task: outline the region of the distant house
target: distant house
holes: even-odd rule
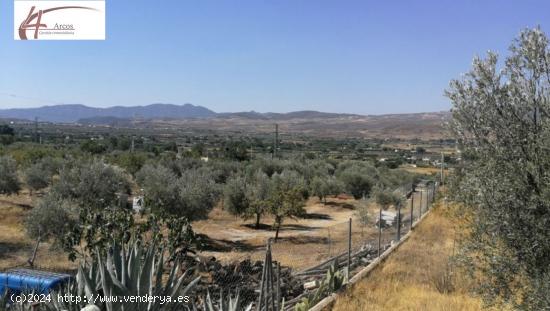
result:
[[[204,162],[208,162],[209,161],[209,157],[201,157],[200,160]]]

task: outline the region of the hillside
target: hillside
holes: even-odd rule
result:
[[[168,128],[209,131],[222,131],[252,133],[271,133],[276,122],[279,126],[280,133],[325,137],[363,137],[368,138],[439,139],[448,137],[444,130],[444,124],[451,115],[447,112],[435,112],[381,115],[364,115],[337,113],[329,113],[314,111],[297,111],[285,113],[260,113],[256,111],[228,113],[218,113],[204,107],[192,105],[153,104],[147,106],[96,108],[80,105],[69,105],[47,106],[36,108],[0,110],[0,119],[19,119],[34,120],[36,116],[41,122],[66,123],[74,123],[91,126],[154,128]]]
[[[32,120],[37,117],[42,121],[61,123],[74,123],[81,119],[85,119],[99,117],[109,117],[129,119],[138,118],[146,118],[144,119],[171,117],[174,118],[202,118],[215,116],[216,113],[204,107],[187,104],[183,105],[163,104],[154,104],[145,106],[134,106],[128,107],[118,106],[106,108],[96,108],[83,105],[63,105],[45,106],[37,108],[4,109],[0,111],[0,118],[12,118]]]
[[[314,116],[289,118],[290,113],[285,117],[278,115],[274,118],[265,113],[255,117],[249,114],[244,115],[240,114],[227,115],[205,119],[166,119],[144,120],[133,125],[140,127],[183,128],[190,130],[196,129],[206,131],[226,131],[249,133],[273,133],[275,123],[279,125],[279,132],[285,134],[300,134],[317,137],[349,137],[419,139],[439,139],[448,137],[444,125],[451,115],[447,112],[434,112],[432,113],[420,113],[370,116],[350,115]]]

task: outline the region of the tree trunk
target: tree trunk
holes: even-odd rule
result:
[[[28,260],[29,265],[32,267],[34,267],[34,261],[35,261],[38,249],[39,246],[41,241],[41,236],[39,236],[36,241],[36,243],[33,252],[31,256]]]
[[[260,223],[260,219],[261,215],[260,213],[256,213],[256,217],[255,228],[258,229],[259,229]]]
[[[278,216],[276,219],[276,227],[275,242],[278,240],[280,228],[281,226],[281,220]]]

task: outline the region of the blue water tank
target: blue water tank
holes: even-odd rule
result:
[[[11,269],[0,273],[0,293],[4,293],[6,290],[10,293],[28,293],[45,294],[58,288],[72,279],[72,276],[68,274],[21,268]]]

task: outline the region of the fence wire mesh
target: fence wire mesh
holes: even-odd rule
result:
[[[391,206],[383,211],[383,221],[379,221],[380,207],[372,200],[355,200],[353,207],[346,203],[332,204],[328,202],[321,210],[333,208],[346,211],[340,214],[311,213],[307,215],[307,223],[288,221],[276,241],[272,232],[263,236],[263,240],[249,250],[231,251],[233,255],[220,263],[212,258],[204,264],[204,269],[209,272],[209,279],[202,290],[210,292],[213,300],[218,299],[221,292],[230,293],[238,293],[243,305],[253,304],[253,310],[281,310],[284,301],[284,310],[305,310],[303,305],[300,309],[295,309],[297,304],[308,301],[308,309],[335,289],[323,285],[331,269],[345,281],[350,279],[406,235],[421,219],[428,211],[434,200],[437,185],[429,182],[416,185],[416,189],[400,192],[405,197],[400,206]]]

